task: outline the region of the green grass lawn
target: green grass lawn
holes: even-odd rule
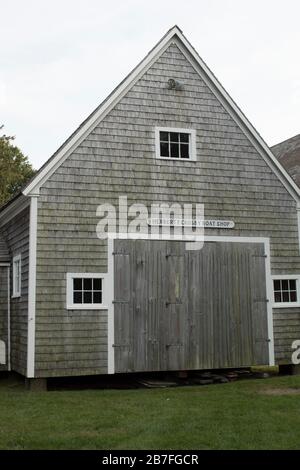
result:
[[[6,449],[260,449],[300,449],[300,394],[284,395],[267,395],[262,392],[272,389],[298,388],[300,393],[300,377],[286,376],[260,380],[245,380],[221,385],[195,386],[161,389],[104,390],[34,392],[25,391],[23,386],[8,379],[0,379],[0,449]]]

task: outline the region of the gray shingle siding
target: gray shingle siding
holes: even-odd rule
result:
[[[22,211],[22,212],[12,219],[6,224],[1,227],[0,231],[1,235],[5,241],[9,251],[11,261],[15,255],[21,254],[21,297],[17,298],[11,298],[11,360],[12,370],[20,373],[26,376],[27,364],[27,332],[28,310],[28,274],[29,252],[29,207]],[[12,268],[10,283],[12,292]]]

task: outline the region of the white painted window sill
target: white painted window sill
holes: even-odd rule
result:
[[[73,305],[67,305],[66,309],[69,310],[108,310],[108,306],[101,304],[102,305],[96,304],[75,304]]]
[[[282,302],[278,303],[273,303],[273,306],[271,306],[275,309],[286,308],[293,308],[300,307],[300,303],[296,302],[291,302],[287,303]]]
[[[180,162],[197,162],[197,160],[192,158],[182,158],[166,157],[157,157],[156,159],[157,161],[162,160],[168,161],[169,160]]]

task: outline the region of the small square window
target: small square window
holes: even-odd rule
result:
[[[82,274],[67,274],[67,309],[91,309],[104,308],[103,303],[103,275],[97,274],[93,274],[86,273]]]
[[[190,130],[176,129],[156,128],[156,154],[157,158],[171,159],[178,160],[184,159],[187,160],[196,160],[195,145],[195,130]]]
[[[291,279],[286,278],[282,279],[273,279],[274,299],[275,305],[284,307],[288,304],[298,304],[299,301],[298,296],[298,279]]]

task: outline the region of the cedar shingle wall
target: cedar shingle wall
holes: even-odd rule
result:
[[[105,202],[117,204],[118,195],[128,195],[128,205],[134,202],[149,204],[155,202],[204,203],[206,218],[233,219],[236,225],[233,230],[209,230],[209,234],[244,236],[271,236],[272,264],[273,273],[298,273],[300,269],[296,212],[294,201],[232,119],[179,50],[174,43],[169,48],[42,187],[39,201],[37,293],[36,371],[39,376],[107,373],[107,312],[69,311],[65,310],[66,286],[66,272],[107,272],[106,243],[97,239],[95,231],[97,222],[96,207]],[[165,126],[197,129],[197,162],[155,160],[154,126]],[[183,91],[167,90],[166,83],[171,77],[183,84]],[[276,337],[280,338],[280,330]]]
[[[12,257],[21,253],[21,274],[22,278],[21,287],[21,298],[11,298],[11,362],[12,370],[16,371],[26,376],[27,352],[27,332],[28,310],[28,274],[29,252],[29,208],[28,207],[5,225],[1,227],[1,233],[6,242],[12,261]],[[11,271],[11,277],[10,284],[12,293],[12,268]]]
[[[0,340],[5,342],[6,350],[6,364],[0,364],[0,370],[7,370],[7,347],[8,333],[7,326],[8,304],[7,285],[8,271],[8,267],[0,267]]]

